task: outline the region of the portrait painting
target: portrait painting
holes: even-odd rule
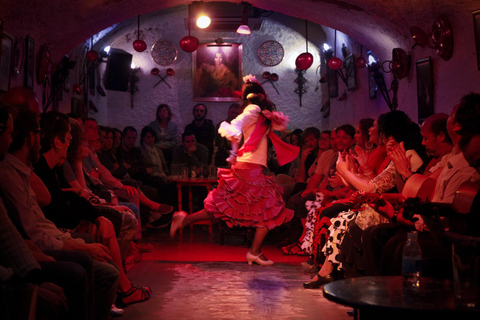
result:
[[[416,61],[417,85],[418,114],[418,119],[420,123],[428,117],[434,113],[433,92],[434,85],[433,82],[433,75],[432,60],[430,57],[422,59]]]
[[[209,44],[200,44],[198,48],[193,54],[193,83],[194,101],[238,101],[242,98],[239,95],[242,85],[242,44],[220,44],[213,43]]]

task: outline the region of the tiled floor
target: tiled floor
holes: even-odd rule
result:
[[[307,259],[304,257],[283,255],[280,249],[271,242],[266,241],[263,251],[268,258],[277,262],[273,267],[249,266],[245,260],[245,255],[248,250],[241,237],[230,236],[225,239],[225,245],[220,245],[218,232],[215,227],[213,236],[209,236],[207,226],[195,226],[192,231],[187,228],[181,237],[170,239],[167,229],[145,234],[144,239],[154,244],[154,251],[143,254],[143,261],[129,268],[128,276],[134,284],[151,286],[154,293],[150,301],[126,307],[123,319],[263,319],[353,319],[346,314],[351,309],[324,299],[322,290],[307,290],[302,287],[302,283],[309,280],[309,276],[304,275],[300,263]]]

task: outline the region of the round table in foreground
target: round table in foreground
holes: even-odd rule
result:
[[[323,290],[326,298],[341,304],[353,307],[355,319],[386,319],[390,320],[397,319],[407,320],[422,319],[480,319],[480,310],[459,310],[456,306],[452,282],[447,280],[428,278],[421,278],[419,288],[404,286],[402,276],[377,276],[375,277],[363,277],[339,280],[325,285]]]

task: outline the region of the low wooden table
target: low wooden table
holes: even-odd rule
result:
[[[178,192],[178,198],[179,210],[182,210],[182,187],[188,187],[188,191],[189,207],[187,212],[192,215],[192,206],[193,208],[192,199],[193,201],[192,188],[194,186],[201,186],[206,187],[207,191],[210,192],[212,188],[212,185],[217,183],[217,177],[212,178],[171,178],[170,180],[175,182],[177,186]],[[194,224],[209,225],[209,234],[212,234],[212,225],[211,221],[199,221]]]
[[[325,298],[354,308],[354,319],[386,319],[390,320],[399,319],[403,320],[426,319],[444,320],[461,319],[480,319],[480,310],[459,310],[456,306],[452,281],[429,278],[421,278],[420,288],[403,288],[403,278],[399,276],[378,276],[376,277],[364,277],[339,280],[325,285],[323,289]]]

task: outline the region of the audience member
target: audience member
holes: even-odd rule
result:
[[[215,146],[214,150],[215,158],[214,162],[215,166],[220,167],[227,167],[228,165],[226,159],[230,156],[231,144],[229,140],[225,138],[221,137],[221,136],[218,132],[219,127],[220,123],[216,126],[215,135],[215,140],[214,142]],[[241,112],[241,107],[238,103],[234,103],[230,105],[228,110],[227,117],[224,121],[229,123],[238,116]]]
[[[177,125],[172,119],[172,113],[170,107],[166,104],[161,104],[157,107],[156,114],[156,120],[152,121],[147,125],[155,131],[157,139],[156,143],[164,153],[166,159],[168,164],[171,162],[172,156],[172,151],[175,146],[179,143],[179,133]]]
[[[186,130],[182,135],[182,144],[178,145],[174,148],[173,153],[172,164],[183,164],[190,167],[193,166],[197,166],[208,165],[208,149],[204,146],[197,142],[195,135],[193,131]]]
[[[193,132],[198,143],[206,147],[208,150],[207,164],[210,164],[213,156],[214,150],[215,127],[213,123],[210,119],[206,119],[207,113],[208,112],[207,107],[203,104],[199,103],[194,106],[193,109],[194,120],[186,126],[184,131]]]

